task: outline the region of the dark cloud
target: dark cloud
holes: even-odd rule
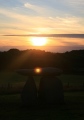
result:
[[[25,37],[60,37],[65,38],[63,37],[68,38],[84,38],[84,34],[24,34],[26,35],[22,34],[18,35],[10,34],[12,35],[2,35],[5,36],[12,36]]]

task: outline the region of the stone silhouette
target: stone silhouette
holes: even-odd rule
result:
[[[27,81],[26,82],[26,83],[22,91],[21,97],[23,105],[27,106],[32,107],[37,105],[37,91],[36,86],[34,80],[32,76],[29,76]]]
[[[61,74],[62,74],[62,70],[61,70],[57,68],[50,67],[46,67],[44,68],[28,69],[23,69],[17,70],[17,74],[18,73],[22,75],[29,76],[29,77],[23,89],[21,96],[23,104],[25,104],[27,106],[34,106],[38,104],[39,102],[39,105],[44,106],[42,105],[49,106],[54,106],[59,104],[64,103],[64,99],[63,90],[62,82],[56,77],[54,76],[57,76]],[[35,75],[39,76],[38,75],[42,76],[41,78],[38,93],[37,91],[35,83],[33,77]]]
[[[60,81],[57,77],[51,76],[43,76],[40,81],[39,90],[38,92],[39,104],[43,106],[43,105],[46,106],[55,106],[55,105],[64,103],[64,99],[63,88],[61,80]]]

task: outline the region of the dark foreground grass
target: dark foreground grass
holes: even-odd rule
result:
[[[3,91],[20,91],[23,87],[28,77],[27,76],[23,76],[18,74],[14,72],[0,72],[0,93]],[[64,87],[66,87],[71,88],[69,87],[73,88],[73,87],[79,90],[78,88],[79,88],[83,89],[84,87],[84,75],[64,75],[64,74],[57,77],[62,81]],[[40,81],[41,76],[33,76],[37,87],[38,88]],[[17,89],[19,90],[16,90]]]
[[[84,120],[84,92],[66,92],[64,93],[65,99],[65,105],[59,106],[58,106],[55,108],[44,108],[40,109],[42,108],[36,108],[38,107],[34,108],[30,109],[31,108],[23,108],[21,105],[21,103],[20,94],[10,95],[1,95],[0,98],[0,120]]]
[[[10,94],[14,92],[10,92],[13,90],[16,93],[23,87],[26,81],[27,77],[19,75],[18,74],[9,72],[10,73],[2,72],[0,74],[0,93],[2,89],[6,93],[7,89],[8,90],[7,94],[11,93],[9,94],[11,95],[0,95],[0,120],[84,120],[84,91],[76,92],[70,92],[72,91],[66,92],[64,93],[65,99],[65,105],[59,106],[58,106],[55,108],[44,108],[42,109],[37,107],[35,108],[30,109],[28,108],[23,108],[21,105],[21,103],[20,94]],[[62,80],[63,85],[68,85],[68,88],[73,87],[73,86],[78,88],[78,87],[82,88],[83,87],[84,89],[84,76],[70,75],[62,75],[58,77]],[[34,76],[37,87],[38,88],[40,80],[40,77],[36,76],[38,77],[35,77]]]
[[[20,75],[15,72],[0,72],[0,84],[11,83],[16,83],[25,82],[27,78],[27,76]],[[68,74],[70,75],[62,74],[64,75],[61,75],[57,78],[60,78],[62,80],[63,84],[70,83],[71,86],[71,84],[80,85],[84,83],[84,75],[72,75]],[[39,81],[41,77],[39,76],[34,76],[34,80],[35,78],[36,82],[40,82]]]

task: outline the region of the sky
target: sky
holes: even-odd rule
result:
[[[12,35],[35,34],[84,34],[84,0],[0,0],[0,48],[4,47],[5,46],[24,46],[25,49],[25,46],[33,46],[31,43],[31,37],[12,36],[2,36],[5,35]],[[46,44],[46,48],[50,46],[71,46],[69,47],[77,46],[75,47],[82,46],[83,48],[84,44],[84,37],[82,38],[76,38],[64,37],[66,38],[55,37],[51,36],[53,37],[48,37],[48,43]]]

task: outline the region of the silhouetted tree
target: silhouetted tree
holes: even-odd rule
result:
[[[17,49],[11,49],[8,51],[0,52],[0,70],[13,70],[20,69],[24,68],[24,69],[28,68],[41,67],[57,67],[63,69],[64,72],[67,73],[74,73],[72,74],[80,72],[81,74],[84,70],[84,50],[74,50],[69,52],[61,53],[55,53],[47,52],[40,50],[34,50],[36,49],[30,50],[23,50],[21,51]]]

